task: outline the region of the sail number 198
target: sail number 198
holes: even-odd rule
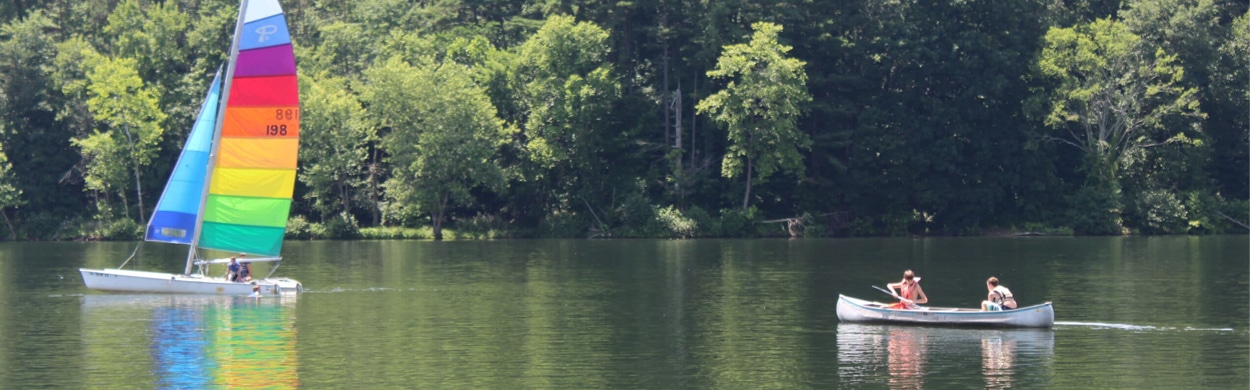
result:
[[[298,114],[295,109],[276,109],[274,119],[279,120],[294,120]],[[266,126],[266,134],[272,136],[286,136],[288,132],[287,126],[285,123],[280,125],[270,125]]]

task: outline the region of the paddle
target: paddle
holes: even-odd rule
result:
[[[890,295],[895,298],[900,300],[900,302],[901,302],[903,298],[893,293],[889,290],[873,285],[872,287],[877,290],[889,295]],[[910,307],[916,307],[918,308],[919,306],[912,303]]]
[[[871,286],[877,290],[882,292],[888,295],[890,295],[897,298],[896,294],[888,290],[875,285]]]

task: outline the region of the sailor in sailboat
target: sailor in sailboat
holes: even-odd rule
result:
[[[232,281],[238,281],[239,276],[240,272],[240,266],[235,257],[231,257],[230,262],[227,268],[227,276],[228,280]]]

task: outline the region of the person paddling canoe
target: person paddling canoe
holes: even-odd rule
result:
[[[919,284],[920,278],[915,276],[913,270],[906,270],[902,280],[897,283],[889,283],[886,288],[900,301],[890,305],[891,308],[900,309],[915,309],[917,304],[923,304],[928,302],[927,296],[923,291]]]

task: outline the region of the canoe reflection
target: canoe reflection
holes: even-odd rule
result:
[[[970,371],[968,375],[979,375],[985,382],[984,388],[1008,388],[1022,385],[1014,380],[1022,366],[1050,365],[1053,355],[1054,336],[1052,330],[1016,329],[970,329],[854,324],[839,324],[837,330],[837,348],[840,381],[852,384],[886,384],[893,389],[916,389],[926,387],[924,381],[926,374],[941,371],[945,375],[968,370],[967,361],[974,356],[980,356],[980,370]]]
[[[95,337],[87,334],[89,344],[102,346],[88,357],[107,371],[120,370],[141,384],[146,376],[156,388],[210,388],[214,387],[271,388],[293,388],[299,386],[295,348],[294,300],[270,299],[255,299],[240,297],[161,295],[85,295],[82,300],[84,329],[99,329]],[[108,349],[131,350],[139,343],[149,345],[149,361],[138,361],[132,356],[115,360]],[[146,370],[135,369],[136,365],[145,366]]]

